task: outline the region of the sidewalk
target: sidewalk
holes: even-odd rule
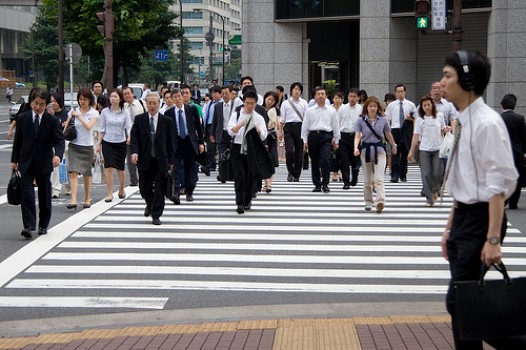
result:
[[[131,350],[200,349],[231,350],[312,349],[342,350],[405,349],[445,350],[453,348],[449,316],[391,316],[389,317],[375,317],[283,319],[193,324],[119,328],[115,329],[95,329],[72,333],[46,334],[32,337],[12,338],[0,338],[0,349],[49,350]]]

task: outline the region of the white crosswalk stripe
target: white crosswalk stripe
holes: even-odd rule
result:
[[[240,216],[235,212],[233,183],[219,184],[213,177],[201,179],[194,195],[195,201],[177,206],[167,203],[160,226],[151,226],[150,219],[143,216],[144,204],[138,192],[91,220],[44,254],[39,260],[5,285],[3,291],[12,291],[0,296],[0,307],[58,307],[162,309],[182,291],[224,291],[276,293],[309,293],[317,295],[329,294],[370,295],[435,296],[435,300],[443,300],[449,275],[447,262],[442,258],[440,245],[441,237],[451,206],[451,198],[445,198],[442,207],[425,208],[425,199],[420,196],[421,185],[417,168],[411,167],[407,183],[386,184],[387,202],[383,214],[364,211],[361,183],[347,192],[341,189],[341,184],[331,183],[331,193],[313,193],[307,172],[300,183],[285,182],[284,167],[280,167],[270,194],[260,193],[253,203],[252,209]],[[519,276],[526,266],[526,238],[510,225],[503,252],[512,277]],[[12,296],[14,291],[24,289],[24,296]],[[497,272],[490,272],[489,277],[498,278]]]

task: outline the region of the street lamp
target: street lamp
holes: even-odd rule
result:
[[[225,28],[225,24],[226,18],[218,13],[209,9],[203,9],[195,8],[194,12],[204,11],[208,11],[210,14],[210,29],[205,38],[209,43],[210,47],[210,65],[211,81],[213,78],[212,74],[213,70],[212,65],[213,64],[212,59],[213,51],[212,47],[214,38],[212,24],[212,14],[216,15],[221,19],[222,25],[222,81],[224,86],[225,84]]]

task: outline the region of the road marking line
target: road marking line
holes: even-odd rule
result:
[[[0,307],[24,307],[47,308],[45,307],[60,308],[122,308],[145,309],[155,309],[159,310],[163,309],[169,298],[154,298],[142,297],[138,298],[122,297],[70,297],[62,296],[58,297],[40,296],[22,297],[18,296],[8,297],[0,297]]]

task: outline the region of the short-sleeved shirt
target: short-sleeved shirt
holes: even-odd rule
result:
[[[77,132],[77,138],[71,142],[76,145],[81,146],[94,146],[94,143],[92,131],[85,129],[81,122],[75,118],[74,124]],[[88,123],[94,118],[99,119],[99,113],[96,109],[92,107],[84,116],[85,121]],[[73,109],[69,114],[71,116]]]
[[[360,117],[355,123],[354,128],[356,132],[360,132],[362,135],[362,142],[370,144],[377,144],[378,142],[382,142],[382,139],[378,139],[364,121],[364,117]],[[379,136],[383,138],[386,133],[390,132],[390,128],[389,123],[386,117],[382,116],[377,116],[376,122],[371,122],[368,116],[365,116],[369,122],[371,126]],[[384,147],[378,147],[378,154],[385,153]]]
[[[442,136],[442,132],[445,127],[444,117],[442,113],[439,112],[435,119],[431,116],[425,116],[424,118],[418,117],[416,120],[416,126],[413,133],[421,136],[421,141],[419,149],[423,151],[438,151],[443,140]]]

